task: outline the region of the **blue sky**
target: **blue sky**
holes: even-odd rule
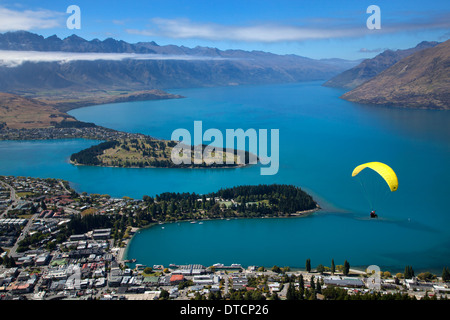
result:
[[[40,0],[8,1],[0,1],[0,32],[15,30],[26,30],[40,34],[46,37],[55,34],[61,38],[74,34],[89,40],[97,38],[102,40],[111,37],[133,43],[141,41],[154,41],[161,45],[172,44],[190,47],[201,46],[215,47],[223,50],[228,49],[260,50],[281,54],[295,54],[313,58],[334,58],[357,59],[373,57],[385,49],[403,49],[411,47],[424,40],[433,41],[444,41],[450,38],[450,1],[360,0],[331,1],[311,0],[307,1],[299,0],[229,0],[225,1],[205,0],[148,0],[140,1],[108,0],[60,0],[52,1]],[[365,24],[370,15],[365,11],[369,5],[378,5],[381,10],[381,30],[369,30]],[[78,5],[81,11],[81,30],[69,30],[66,25],[66,20],[71,15],[65,12],[69,5]]]

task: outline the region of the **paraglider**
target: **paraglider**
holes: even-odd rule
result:
[[[387,183],[388,189],[387,189],[385,184],[383,187],[383,192],[386,193],[386,188],[388,193],[397,191],[398,187],[398,179],[396,174],[392,168],[385,164],[380,162],[369,162],[360,165],[355,168],[352,173],[352,177],[356,176],[362,171],[367,168],[369,168],[374,171]],[[370,195],[364,182],[364,181],[360,180],[362,186],[364,190],[372,208],[370,215],[371,218],[379,218],[375,211],[373,203],[370,199]]]

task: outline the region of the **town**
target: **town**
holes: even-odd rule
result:
[[[78,138],[110,141],[110,140],[138,138],[151,138],[145,135],[137,133],[129,133],[115,130],[95,125],[96,124],[77,121],[64,121],[54,126],[46,128],[17,129],[11,128],[4,128],[0,122],[0,140],[42,140],[65,139],[74,139]]]
[[[302,300],[373,299],[409,299],[414,300],[447,299],[450,289],[448,285],[450,275],[446,266],[440,276],[425,272],[416,275],[410,266],[405,267],[405,272],[393,275],[388,271],[381,271],[375,274],[369,271],[351,268],[347,261],[342,265],[335,265],[332,260],[330,267],[319,265],[312,269],[309,258],[304,269],[273,266],[243,266],[239,264],[225,265],[218,263],[208,266],[193,263],[189,265],[145,265],[133,260],[125,260],[124,253],[128,242],[142,226],[174,222],[174,217],[167,214],[151,214],[154,203],[163,202],[166,196],[152,198],[145,195],[141,201],[127,197],[113,198],[108,195],[77,193],[66,180],[7,176],[0,176],[0,296],[2,300],[206,300]],[[217,216],[217,209],[231,216],[232,211],[227,211],[226,206],[216,206],[216,201],[233,202],[233,199],[209,199],[199,196],[190,215],[177,211],[179,219],[209,219]],[[206,216],[206,202],[216,211],[216,216]],[[202,203],[197,213],[196,203]]]

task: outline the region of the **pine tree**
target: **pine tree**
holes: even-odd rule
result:
[[[312,260],[308,259],[306,261],[306,271],[309,272],[311,271],[311,261]]]
[[[310,295],[308,299],[309,300],[316,300],[316,291],[315,289],[311,289],[310,291]]]
[[[405,271],[404,275],[405,279],[410,279],[414,277],[414,269],[413,271],[412,266],[407,266],[405,267]]]
[[[321,284],[318,278],[316,286],[316,292],[320,294],[322,293]]]
[[[299,277],[299,288],[304,289],[304,279],[302,274],[300,274]]]
[[[292,282],[289,282],[289,284],[286,295],[286,300],[296,300],[298,299],[295,288]]]
[[[305,289],[303,276],[304,275],[300,274],[299,279],[299,291],[298,296],[299,294],[299,299],[302,300],[304,299],[304,293]]]
[[[332,259],[331,264],[331,273],[334,274],[335,272],[335,266],[334,259]]]
[[[445,282],[450,281],[450,272],[447,267],[444,267],[442,275],[442,280]]]
[[[350,265],[346,259],[344,263],[343,273],[346,277],[349,273],[350,269]]]

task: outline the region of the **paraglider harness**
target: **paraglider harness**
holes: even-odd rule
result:
[[[378,216],[375,212],[375,210],[374,210],[370,212],[370,217],[373,218],[378,218]]]

